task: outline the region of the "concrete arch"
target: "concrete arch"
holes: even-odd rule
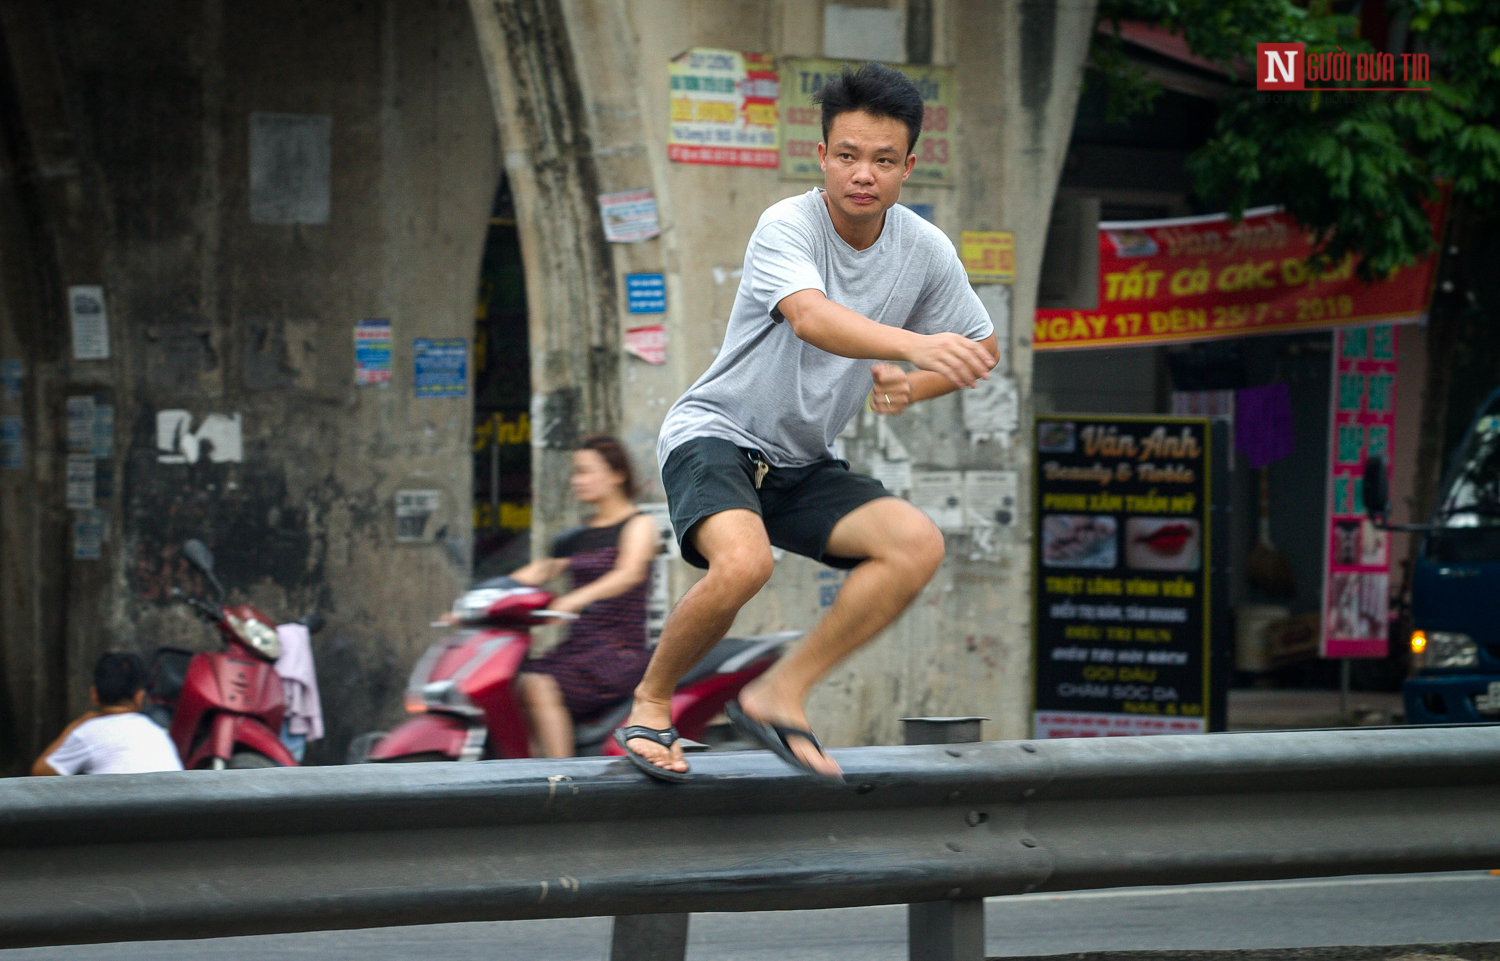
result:
[[[563,522],[568,510],[567,487],[568,459],[579,438],[590,431],[617,433],[620,427],[619,336],[615,271],[597,200],[602,190],[586,101],[575,60],[572,28],[558,0],[471,0],[477,35],[491,91],[516,207],[527,284],[533,394],[533,543],[543,543]]]

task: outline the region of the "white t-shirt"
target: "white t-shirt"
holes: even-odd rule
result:
[[[44,760],[60,775],[87,774],[137,773],[183,770],[182,765],[174,745],[163,730],[149,718],[136,712],[107,715],[89,720],[75,728],[57,749]]]
[[[855,250],[837,234],[819,188],[774,204],[764,212],[748,244],[741,278],[722,347],[711,366],[668,412],[658,438],[658,459],[663,466],[673,449],[694,437],[718,437],[761,452],[775,467],[795,467],[834,458],[834,440],[861,407],[873,385],[870,361],[845,358],[824,351],[798,338],[775,310],[781,300],[802,289],[818,289],[829,299],[877,322],[926,335],[950,331],[980,342],[995,332],[989,316],[971,286],[955,247],[943,232],[901,204],[888,209],[880,238],[866,250]]]

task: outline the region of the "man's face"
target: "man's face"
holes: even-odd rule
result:
[[[819,143],[819,158],[825,177],[825,188],[830,203],[843,215],[852,219],[877,218],[897,202],[901,185],[911,173],[916,157],[909,153],[909,133],[905,124],[895,118],[875,116],[863,111],[846,111],[833,120],[826,143]]]

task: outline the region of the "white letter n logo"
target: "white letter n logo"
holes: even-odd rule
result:
[[[1294,83],[1296,74],[1295,61],[1298,51],[1294,50],[1279,51],[1273,50],[1265,51],[1267,67],[1265,83]],[[1276,76],[1277,72],[1281,74],[1280,80]],[[1282,61],[1283,54],[1287,60]]]

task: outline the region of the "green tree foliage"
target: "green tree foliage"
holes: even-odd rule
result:
[[[1431,81],[1403,83],[1398,57],[1395,85],[1431,86],[1430,93],[1261,93],[1253,85],[1256,42],[1305,42],[1309,52],[1373,53],[1351,17],[1331,13],[1325,0],[1314,0],[1306,10],[1286,0],[1101,0],[1092,63],[1109,77],[1109,108],[1116,117],[1146,107],[1159,90],[1125,58],[1117,30],[1122,21],[1143,21],[1180,32],[1194,53],[1219,64],[1241,79],[1221,101],[1217,133],[1188,160],[1200,195],[1217,199],[1237,218],[1247,206],[1280,203],[1319,239],[1317,260],[1334,263],[1350,252],[1361,256],[1360,275],[1375,280],[1429,252],[1434,242],[1423,204],[1437,198],[1436,181],[1446,181],[1465,214],[1485,220],[1500,214],[1500,5],[1493,0],[1388,0],[1389,13],[1396,30],[1407,29],[1414,49],[1430,54]],[[1332,86],[1373,86],[1353,80]]]

